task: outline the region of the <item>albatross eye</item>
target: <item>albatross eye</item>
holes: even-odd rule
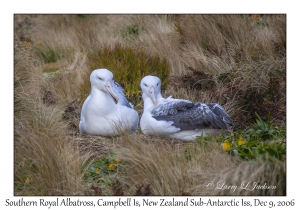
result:
[[[144,83],[145,86],[148,87],[147,84]]]
[[[104,80],[102,78],[98,77],[99,80]]]
[[[159,84],[160,83],[157,83],[157,87]]]

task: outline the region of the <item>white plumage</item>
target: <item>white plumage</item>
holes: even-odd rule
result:
[[[174,138],[182,140],[194,140],[197,136],[220,133],[223,130],[230,130],[233,124],[232,120],[225,111],[219,104],[214,103],[206,104],[198,102],[193,104],[191,101],[180,99],[174,99],[171,97],[163,98],[161,94],[161,82],[159,78],[154,76],[146,76],[141,81],[140,86],[142,90],[142,96],[144,103],[144,108],[140,123],[140,126],[143,133],[149,135],[160,136]]]
[[[129,130],[135,132],[137,128],[139,120],[138,114],[133,108],[132,104],[128,102],[124,94],[123,90],[119,84],[113,81],[113,73],[106,69],[97,69],[92,72],[90,76],[91,88],[91,92],[83,104],[81,114],[80,120],[79,127],[81,133],[87,133],[105,136],[109,136],[118,135],[120,131]]]

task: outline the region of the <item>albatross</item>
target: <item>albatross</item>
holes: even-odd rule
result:
[[[145,76],[141,81],[140,86],[142,90],[142,96],[144,104],[142,118],[141,116],[140,125],[141,129],[144,134],[149,135],[159,136],[173,138],[183,140],[195,140],[197,136],[206,136],[210,134],[217,134],[224,130],[229,130],[233,127],[233,122],[222,106],[216,103],[205,104],[200,102],[194,103],[188,100],[180,99],[175,99],[171,97],[163,98],[161,94],[161,81],[157,76]]]
[[[80,133],[86,133],[99,135],[104,136],[111,136],[118,135],[121,131],[128,130],[135,132],[137,128],[139,120],[138,113],[134,109],[132,104],[128,102],[125,96],[122,87],[118,83],[113,80],[113,73],[106,69],[96,69],[91,73],[90,78],[91,88],[91,92],[84,102],[82,108],[79,126]]]

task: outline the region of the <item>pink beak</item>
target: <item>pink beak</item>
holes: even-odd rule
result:
[[[109,81],[107,81],[106,84],[106,86],[105,86],[108,93],[113,99],[117,105],[119,99],[118,98],[118,97],[115,93],[112,88],[111,82]]]
[[[156,96],[156,92],[154,87],[152,85],[150,88],[150,97],[152,100],[155,106],[157,105]]]

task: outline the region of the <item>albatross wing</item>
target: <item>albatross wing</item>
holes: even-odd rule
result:
[[[124,90],[123,89],[117,82],[113,81],[112,86],[114,91],[118,97],[119,98],[119,102],[117,102],[121,105],[126,106],[129,108],[134,108],[133,105],[129,102],[128,101],[124,93]]]
[[[160,104],[151,111],[152,117],[159,121],[172,121],[173,123],[172,125],[181,130],[195,130],[207,128],[216,129],[227,129],[228,127],[227,123],[224,121],[222,116],[218,115],[211,110],[209,106],[203,103],[193,103],[188,101],[182,100],[175,100]],[[225,116],[225,113],[229,117],[226,113],[220,111],[220,110],[224,110],[220,108],[216,110],[219,111]]]

